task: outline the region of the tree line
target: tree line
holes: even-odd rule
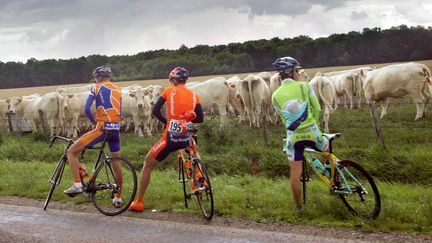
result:
[[[432,27],[425,27],[421,26],[411,27],[400,25],[389,29],[373,28],[364,28],[362,32],[353,31],[341,34],[333,34],[327,37],[313,39],[303,35],[292,38],[281,39],[277,37],[267,40],[263,39],[223,45],[199,45],[189,48],[183,44],[178,50],[169,50],[165,49],[142,52],[135,55],[118,55],[114,56],[96,55],[65,60],[48,59],[44,60],[29,59],[26,63],[18,62],[0,62],[0,88],[10,88],[81,83],[90,82],[90,73],[97,66],[109,63],[113,69],[113,79],[117,81],[166,78],[170,70],[176,66],[182,66],[187,67],[192,76],[225,74],[230,73],[257,72],[271,69],[271,64],[276,58],[284,56],[291,56],[300,61],[303,67],[307,68],[389,62],[408,61],[432,59]]]

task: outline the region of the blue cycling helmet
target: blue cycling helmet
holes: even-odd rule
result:
[[[288,56],[286,57],[279,58],[272,63],[273,68],[282,74],[288,75],[289,72],[295,69],[300,69],[301,67],[299,62],[295,59],[291,57]]]

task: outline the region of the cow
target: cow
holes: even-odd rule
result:
[[[419,120],[425,116],[425,107],[429,100],[431,95],[430,91],[432,78],[430,71],[426,65],[418,63],[410,62],[411,63],[396,64],[376,69],[368,73],[364,83],[363,88],[367,102],[379,102],[382,108],[381,117],[382,118],[387,114],[388,102],[388,97],[399,98],[409,94],[416,105],[417,112],[414,120]]]
[[[227,110],[229,102],[229,89],[227,81],[224,77],[216,77],[209,80],[203,82],[199,84],[189,87],[189,89],[196,92],[200,98],[200,102],[202,107],[204,111],[209,111],[214,106],[216,106],[217,111],[220,116],[220,127],[225,126],[226,122],[227,114]]]
[[[369,66],[364,66],[366,67],[362,67],[346,70],[335,71],[323,73],[322,76],[326,76],[326,77],[339,75],[342,74],[349,72],[352,73],[356,73],[360,75],[364,78],[368,72],[372,71],[373,69],[373,68]]]
[[[27,121],[31,123],[33,128],[36,129],[41,125],[41,119],[40,121],[39,111],[43,112],[44,117],[50,128],[50,135],[53,136],[56,128],[60,129],[63,125],[63,118],[64,116],[62,108],[61,110],[63,99],[57,92],[52,92],[44,95],[40,97],[29,98],[17,97],[12,97],[10,100],[10,106],[8,110],[9,114],[15,114],[19,117],[23,117]]]
[[[7,115],[9,103],[10,100],[8,99],[4,100],[0,100],[0,132],[6,132],[8,127],[8,123],[6,115]]]
[[[245,106],[245,110],[250,120],[250,126],[253,127],[255,126],[258,127],[260,126],[259,120],[260,116],[264,117],[271,121],[269,114],[270,101],[271,97],[270,95],[270,91],[265,81],[260,77],[256,75],[250,74],[244,79],[239,81],[236,88],[236,97],[242,100]]]
[[[241,79],[237,76],[233,76],[227,80],[227,82],[230,88],[229,95],[229,103],[234,110],[234,113],[238,112],[239,116],[239,122],[242,122],[245,118],[245,109],[243,101],[240,99],[236,98],[236,88],[238,83]]]
[[[128,91],[122,90],[122,111],[124,119],[131,117],[133,121],[135,129],[134,133],[138,133],[140,137],[144,137],[143,130],[149,136],[151,136],[152,124],[150,120],[151,118],[151,109],[152,109],[150,96],[148,91],[143,88],[137,89]],[[128,123],[126,129],[128,131],[130,127],[130,123]]]
[[[63,97],[64,123],[65,131],[67,136],[75,138],[78,137],[78,132],[81,132],[80,120],[84,120],[87,128],[90,122],[88,119],[84,111],[85,104],[90,93],[90,91],[86,91],[77,93],[65,93],[64,91],[60,91],[60,95]],[[95,108],[93,104],[92,109],[92,113],[95,114]]]
[[[261,72],[256,75],[260,77],[266,82],[267,86],[270,86],[270,80],[272,75],[268,72]]]
[[[328,128],[330,112],[333,110],[332,105],[336,96],[336,90],[333,84],[328,77],[320,76],[315,76],[309,83],[316,95],[324,111],[324,115],[323,119],[325,128],[324,127],[324,132],[328,133],[329,131],[329,126]]]
[[[151,107],[153,107],[156,103],[157,101],[164,89],[164,87],[160,85],[150,85],[143,88],[145,89],[149,92],[149,96],[151,100],[150,103]],[[160,128],[162,129],[164,125],[165,124],[163,124],[151,114],[151,121],[150,119],[151,124],[150,126],[152,134],[153,133],[157,133],[158,129]],[[165,109],[165,106],[163,106],[163,109]]]
[[[56,89],[56,92],[61,93],[79,93],[87,91],[90,91],[92,87],[95,84],[91,84],[87,85],[78,87],[69,87],[67,88],[63,87]]]
[[[350,109],[353,109],[354,105],[354,96],[357,100],[357,107],[360,108],[361,106],[361,93],[362,89],[363,77],[355,72],[345,72],[338,75],[332,76],[327,76],[332,83],[333,83],[336,90],[336,96],[343,98],[345,108],[347,108],[347,104],[346,101],[348,97],[350,104]],[[338,106],[338,102],[335,102],[335,110]]]
[[[186,87],[190,87],[198,84],[201,82],[187,82],[186,85]]]

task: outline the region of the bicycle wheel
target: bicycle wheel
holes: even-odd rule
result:
[[[201,211],[203,215],[207,220],[211,220],[214,212],[213,193],[209,177],[206,169],[202,161],[197,159],[194,165],[193,177],[194,183],[196,182],[196,188],[194,193],[197,197],[198,203]]]
[[[63,155],[59,161],[58,160],[57,166],[49,182],[51,184],[50,189],[48,193],[47,197],[44,204],[44,208],[42,209],[46,210],[55,188],[60,182],[64,169],[66,162],[66,160],[64,156]]]
[[[184,202],[185,208],[188,208],[188,204],[187,199],[190,199],[190,193],[189,195],[186,185],[186,181],[187,183],[188,179],[186,176],[185,168],[183,159],[179,158],[178,161],[178,169],[179,171],[178,180],[183,186],[184,198]],[[190,188],[189,189],[190,191]]]
[[[105,215],[112,216],[118,215],[126,210],[132,202],[135,196],[137,187],[137,176],[134,167],[126,159],[120,158],[108,158],[102,165],[97,168],[94,178],[91,182],[87,192],[91,193],[93,203],[98,210]],[[116,193],[121,195],[122,202],[115,204],[113,200]]]
[[[365,169],[355,162],[347,160],[342,160],[338,165],[339,170],[336,171],[335,177],[337,189],[336,190],[340,198],[348,209],[354,214],[365,218],[374,219],[378,217],[381,207],[380,195],[377,187],[373,179]]]

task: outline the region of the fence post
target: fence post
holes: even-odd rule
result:
[[[12,133],[13,131],[13,127],[11,119],[11,116],[9,112],[7,113],[6,114],[6,115],[8,123],[8,131]]]
[[[384,148],[386,148],[384,141],[383,134],[381,128],[380,121],[377,115],[376,109],[375,102],[371,102],[370,104],[371,112],[373,119],[374,128],[379,144]]]
[[[264,111],[263,120],[263,131],[264,143],[265,145],[269,145],[268,136],[268,129],[267,118],[265,113]]]
[[[48,129],[49,131],[45,118],[44,120],[44,115],[42,110],[39,109],[38,111],[39,115],[40,123],[41,121],[41,126],[44,138],[48,141],[49,139],[49,133]]]

